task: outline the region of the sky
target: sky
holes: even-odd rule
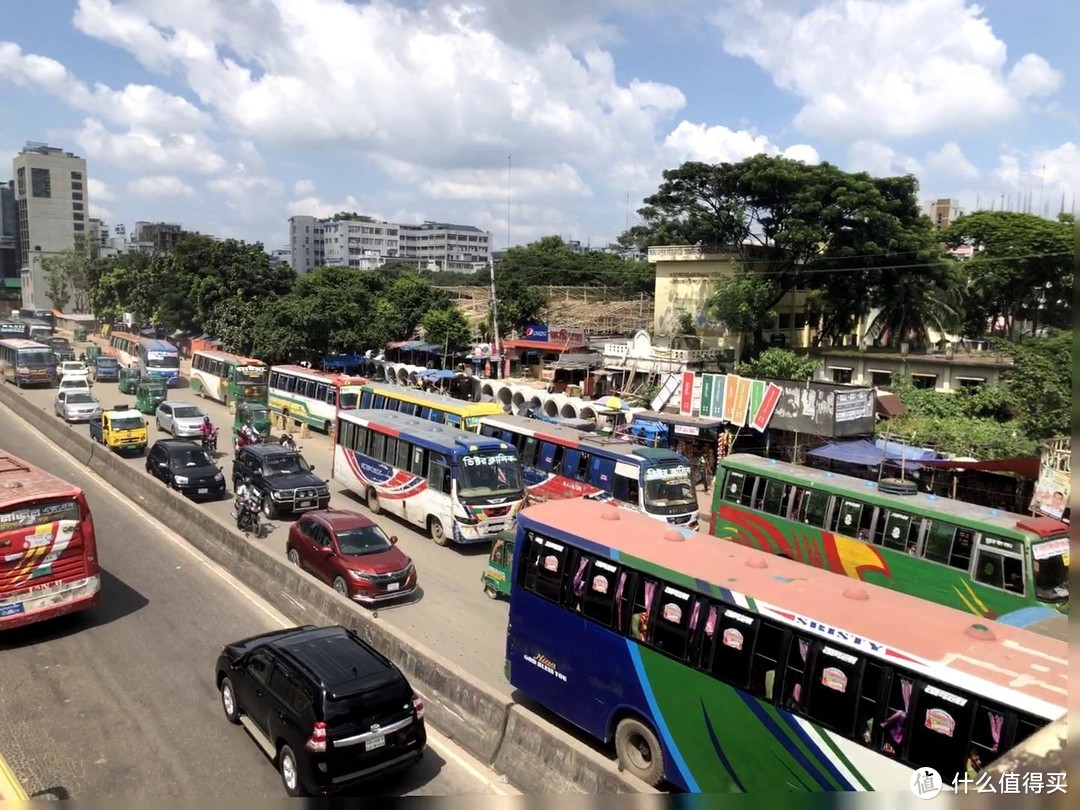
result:
[[[880,175],[914,173],[923,199],[956,197],[967,210],[1031,198],[1034,212],[1071,210],[1080,187],[1080,51],[1072,40],[1080,26],[1080,3],[1052,0],[755,0],[253,0],[42,0],[4,3],[0,11],[0,182],[11,177],[11,158],[28,141],[44,141],[87,158],[90,212],[111,226],[143,220],[177,222],[192,230],[282,247],[288,244],[288,217],[351,210],[395,222],[451,221],[490,230],[497,249],[553,234],[601,246],[638,221],[636,211],[669,169],[687,160],[736,161],[760,152]]]

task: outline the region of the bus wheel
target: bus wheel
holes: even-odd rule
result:
[[[443,525],[439,519],[434,517],[429,517],[428,522],[428,530],[431,537],[435,544],[441,546],[446,546],[449,542]]]
[[[369,488],[366,495],[366,504],[368,508],[373,514],[377,515],[381,513],[381,505],[377,494],[374,488]]]
[[[625,718],[617,725],[615,736],[616,750],[620,767],[629,772],[649,785],[655,787],[663,780],[664,772],[663,754],[658,740],[653,732],[645,724],[634,718]]]

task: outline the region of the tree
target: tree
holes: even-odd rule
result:
[[[71,286],[68,275],[61,269],[47,268],[47,286],[46,293],[51,302],[53,308],[62,311],[66,309],[71,299]],[[43,261],[47,263],[52,257]]]
[[[496,291],[498,306],[497,314],[500,337],[504,338],[512,332],[521,333],[528,323],[543,323],[548,306],[548,298],[546,292],[540,288],[529,285],[525,280],[513,277],[509,279],[504,278],[496,280]],[[493,338],[493,318],[490,309],[485,324],[485,334]]]
[[[171,267],[166,256],[140,253],[126,253],[91,266],[90,279],[90,303],[96,316],[106,322],[118,321],[124,313],[131,313],[138,323],[160,323],[159,310],[161,299],[158,294]]]
[[[407,339],[412,336],[425,314],[434,309],[446,309],[453,306],[450,297],[445,291],[434,286],[425,279],[414,272],[401,276],[391,283],[386,293],[385,300],[389,306],[384,311],[384,317],[388,316],[386,327],[391,339]]]
[[[434,345],[453,351],[467,347],[471,341],[471,330],[468,323],[460,310],[451,306],[440,309],[431,309],[425,313],[421,321],[425,340]]]
[[[273,309],[275,299],[260,302],[245,300],[239,296],[218,301],[204,325],[205,331],[221,341],[224,347],[228,351],[243,355],[251,355],[260,313],[265,309]]]
[[[1041,440],[1068,434],[1070,430],[1072,404],[1073,332],[1069,331],[1046,338],[1035,338],[1023,340],[1009,348],[1015,366],[1003,376],[1020,413],[1020,424],[1028,437]]]
[[[612,288],[624,294],[635,295],[641,292],[653,292],[655,272],[648,263],[629,261],[618,255],[596,251],[578,251],[573,249],[559,236],[546,236],[527,246],[509,248],[497,268],[497,278],[521,280],[534,285],[573,286],[602,286]]]
[[[682,312],[678,318],[677,330],[679,335],[686,336],[696,336],[697,332],[694,318],[690,313]]]
[[[808,381],[812,380],[819,363],[805,356],[783,348],[772,347],[766,349],[750,362],[738,363],[736,370],[738,374],[758,378]]]
[[[933,332],[943,337],[963,329],[964,304],[962,294],[963,276],[954,265],[939,259],[908,273],[882,274],[873,298],[878,311],[868,324],[867,333],[871,338],[895,347],[907,340],[921,347],[927,344]]]
[[[42,266],[48,276],[48,284],[47,293],[55,308],[65,310],[71,302],[76,313],[86,313],[90,306],[90,280],[93,272],[92,267],[97,261],[97,249],[95,243],[83,234],[76,234],[73,248],[45,258],[42,262]]]
[[[959,218],[945,231],[944,238],[949,246],[971,245],[976,249],[974,255],[962,264],[966,277],[966,291],[970,312],[967,327],[973,336],[985,334],[990,323],[1003,318],[1010,339],[1017,340],[1023,322],[1031,322],[1031,334],[1037,334],[1040,325],[1067,329],[1071,322],[1074,245],[1073,224],[1065,218],[1054,222],[1032,214],[1004,211],[979,211]]]
[[[776,312],[772,308],[775,296],[773,286],[768,279],[760,275],[740,270],[733,276],[722,280],[717,284],[715,294],[707,301],[707,308],[711,318],[726,325],[733,332],[754,335],[755,349],[763,344],[762,332],[764,328],[776,319]]]

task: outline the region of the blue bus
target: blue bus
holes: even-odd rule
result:
[[[111,335],[110,343],[121,365],[138,369],[140,377],[153,376],[164,378],[168,386],[175,386],[180,384],[179,369],[179,350],[169,342],[149,337],[143,337],[128,333],[118,332]]]
[[[703,534],[663,525],[627,510],[579,499],[527,506],[518,517],[506,643],[506,676],[514,688],[603,744],[613,742],[621,767],[653,786],[670,785],[694,793],[908,790],[918,769],[934,768],[948,789],[1066,714],[1069,692],[1068,642],[971,616],[967,613]]]
[[[338,412],[334,434],[333,478],[364,499],[373,514],[385,511],[426,529],[437,545],[478,543],[488,540],[513,526],[524,498],[523,476],[514,446],[504,442],[407,414],[381,409],[362,409]]]
[[[22,387],[33,385],[43,385],[50,386],[57,380],[57,365],[54,351],[52,347],[30,340],[18,338],[0,339],[0,374],[5,382],[10,382]]]

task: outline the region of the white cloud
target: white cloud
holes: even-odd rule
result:
[[[128,183],[127,188],[130,193],[150,198],[173,197],[196,197],[196,191],[176,176],[166,175],[150,175]]]
[[[949,141],[939,150],[927,156],[925,162],[927,168],[943,175],[965,180],[972,180],[980,176],[979,169],[966,158],[958,144],[954,141]]]
[[[680,161],[691,160],[713,163],[726,162],[736,162],[757,154],[781,155],[809,163],[816,163],[820,161],[817,151],[809,145],[799,144],[782,150],[763,135],[746,130],[733,130],[721,125],[710,126],[688,122],[684,120],[665,139],[664,146],[674,160]]]
[[[299,195],[309,196],[314,194],[317,188],[312,180],[303,179],[295,182],[293,189],[294,194]]]
[[[512,200],[534,200],[538,198],[579,198],[592,196],[592,191],[574,167],[564,163],[545,169],[524,168],[482,169],[448,170],[432,172],[405,162],[384,159],[377,162],[390,176],[417,189],[420,194],[434,200],[506,200],[508,196]]]
[[[751,59],[771,75],[776,85],[802,98],[805,103],[794,121],[806,133],[842,138],[877,140],[982,126],[1019,116],[1027,99],[1051,94],[1060,84],[1061,76],[1038,55],[1027,54],[1006,71],[1006,44],[995,35],[981,8],[963,0],[894,0],[885,3],[868,0],[824,0],[811,6],[798,0],[787,2],[752,0],[723,0],[715,19],[723,34],[723,46],[729,53]]]
[[[1075,196],[1080,190],[1080,145],[1070,141],[1050,149],[1037,150],[1029,153],[1018,152],[1001,155],[993,175],[1007,192],[1026,194],[1031,194],[1033,213],[1038,213],[1040,197],[1047,212],[1053,214],[1060,210],[1063,194],[1067,211],[1072,210]]]
[[[88,178],[88,193],[90,201],[98,200],[104,202],[115,201],[116,197],[108,184],[101,180],[93,178]]]
[[[288,202],[287,209],[289,216],[312,216],[318,218],[326,218],[343,211],[355,211],[359,213],[365,213],[363,204],[352,195],[348,195],[341,202],[332,202],[326,201],[314,196]],[[374,214],[367,214],[376,218]]]
[[[207,184],[210,189],[226,196],[235,201],[243,201],[255,195],[263,197],[267,195],[277,196],[283,192],[284,187],[281,182],[269,177],[249,175],[241,168],[231,176],[211,180]]]
[[[93,219],[97,219],[107,224],[111,223],[115,221],[115,216],[111,210],[98,205],[91,200],[89,203],[89,217]]]
[[[77,143],[89,156],[132,171],[155,171],[190,172],[206,175],[214,174],[225,168],[226,162],[215,150],[211,142],[202,135],[188,133],[158,134],[147,130],[133,129],[120,133],[110,131],[99,121],[93,118],[84,120],[82,128],[75,135]]]
[[[857,141],[850,146],[847,153],[847,168],[852,171],[864,171],[876,176],[893,176],[907,174],[922,174],[923,168],[920,163],[913,158],[899,153],[888,145],[871,141]]]

